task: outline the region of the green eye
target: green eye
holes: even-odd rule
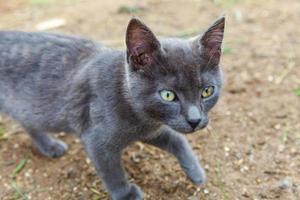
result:
[[[207,98],[213,94],[214,92],[214,87],[212,86],[208,86],[209,87],[205,87],[203,90],[201,95],[202,97],[203,98]]]
[[[159,92],[161,93],[160,94],[163,100],[170,102],[175,100],[176,96],[174,92],[167,90],[163,90]]]

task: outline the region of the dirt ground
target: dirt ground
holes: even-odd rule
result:
[[[267,199],[300,200],[300,97],[295,90],[300,87],[300,30],[299,26],[300,16],[300,0],[268,0],[264,1],[220,0],[209,1],[205,0],[141,0],[137,1],[123,0],[106,1],[84,0],[0,0],[0,30],[13,29],[35,31],[39,23],[58,17],[64,23],[49,31],[80,35],[101,41],[110,46],[124,48],[124,32],[128,21],[132,15],[138,16],[159,35],[185,37],[193,36],[202,31],[216,18],[225,13],[227,17],[224,50],[222,63],[226,79],[222,97],[212,113],[210,127],[188,137],[207,172],[208,180],[204,186],[197,187],[188,181],[174,158],[160,150],[141,144],[132,145],[124,154],[124,163],[133,181],[140,185],[145,194],[145,199],[158,200],[196,200],[200,199],[215,200],[253,200]],[[70,148],[66,156],[59,159],[48,159],[41,156],[33,149],[29,138],[16,123],[2,116],[0,122],[0,200],[24,199],[43,200],[90,200],[108,199],[99,179],[86,157],[83,147],[76,138],[62,134],[56,135],[68,143]]]

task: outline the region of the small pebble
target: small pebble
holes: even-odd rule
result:
[[[235,153],[235,157],[239,160],[242,159],[242,154],[240,152],[236,152],[238,153]],[[248,155],[247,152],[246,154]]]
[[[75,141],[75,143],[80,143],[81,142],[80,139],[76,138]]]
[[[281,126],[280,124],[277,124],[273,127],[277,130],[280,130]]]
[[[250,197],[246,188],[243,188],[242,195],[243,196],[249,198]]]
[[[198,200],[200,199],[194,196],[190,196],[189,198],[188,196],[188,200]]]
[[[229,116],[230,114],[231,116],[231,112],[230,111],[226,111],[225,114]]]
[[[27,178],[31,176],[29,172],[25,172],[24,176],[25,174],[25,178],[26,176]]]
[[[209,190],[207,189],[205,189],[203,190],[204,194],[209,194]]]
[[[247,166],[242,166],[240,170],[243,174],[244,172],[249,170],[249,167]]]
[[[230,150],[230,148],[226,146],[225,145],[224,150],[227,152],[231,151]]]
[[[293,154],[298,152],[296,148],[291,148],[290,152]]]
[[[250,117],[253,117],[255,115],[251,112],[249,112],[246,114]]]
[[[68,170],[67,173],[67,178],[75,178],[76,177],[76,173],[74,169],[72,169],[72,168]]]
[[[66,136],[66,133],[65,132],[61,132],[60,131],[59,136],[62,137]]]
[[[283,152],[285,149],[285,145],[279,145],[278,147],[278,151],[281,152]]]
[[[257,184],[259,184],[263,181],[261,179],[257,178],[256,181]]]
[[[274,80],[274,77],[270,75],[268,77],[268,81],[271,82]]]
[[[279,188],[283,190],[288,189],[292,187],[292,184],[290,180],[286,178],[286,179],[281,180],[279,184]]]
[[[239,166],[243,164],[244,160],[243,159],[240,159],[234,163]]]

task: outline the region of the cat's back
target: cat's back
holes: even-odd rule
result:
[[[76,37],[71,37],[57,34],[45,33],[29,33],[17,31],[0,31],[0,82],[10,84],[10,83],[16,85],[26,83],[27,85],[39,83],[40,80],[64,80],[68,74],[80,67],[82,62],[92,56],[96,51],[97,47],[92,41]]]
[[[92,41],[85,39],[77,37],[70,37],[68,36],[50,33],[45,33],[39,32],[35,33],[16,31],[0,31],[0,67],[11,66],[18,67],[21,65],[24,69],[24,66],[28,65],[35,65],[35,67],[42,66],[46,61],[48,65],[52,63],[48,61],[61,61],[66,66],[72,59],[75,62],[87,56],[95,51],[97,47]]]

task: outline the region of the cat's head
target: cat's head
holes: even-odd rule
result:
[[[138,111],[143,113],[145,117],[156,121],[166,125],[177,131],[185,133],[190,133],[203,128],[208,124],[208,112],[217,102],[222,84],[222,73],[219,64],[221,53],[221,48],[224,32],[225,19],[223,16],[210,26],[207,31],[195,38],[191,39],[184,39],[174,38],[158,40],[151,30],[139,20],[135,18],[131,19],[127,28],[126,36],[127,56],[126,74],[129,91],[133,104]]]

